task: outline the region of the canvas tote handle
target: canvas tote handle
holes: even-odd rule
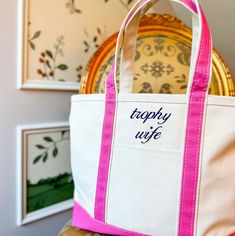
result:
[[[113,79],[114,85],[116,90],[116,77],[117,71],[118,55],[121,48],[120,67],[120,93],[131,93],[133,85],[133,72],[135,53],[137,35],[140,16],[144,14],[157,0],[143,0],[137,2],[133,7],[125,19],[123,23],[120,31],[118,36],[115,55],[115,59],[113,65],[113,76],[111,76],[112,71],[110,72],[110,76],[108,76],[107,83],[108,83]],[[202,44],[202,42],[211,42],[211,36],[209,28],[204,14],[197,1],[195,3],[190,0],[170,0],[180,3],[193,12],[193,38],[191,58],[191,62],[187,93],[190,94],[190,89],[194,79],[194,75],[196,71],[200,66],[196,68],[196,62],[201,60],[198,60],[199,48]],[[211,51],[209,55],[201,54],[204,59],[200,65],[206,66],[211,67]],[[204,84],[202,80],[198,81],[198,83],[203,84],[203,89],[208,90],[208,83]],[[212,47],[212,45],[203,45],[208,47]]]
[[[119,89],[120,93],[131,93],[133,89],[134,67],[136,51],[136,47],[139,22],[140,18],[138,14],[133,17],[132,21],[127,22],[124,30],[123,37],[117,43],[121,46],[117,46],[122,49],[120,55],[120,77],[121,78]],[[186,88],[190,88],[195,67],[196,62],[195,61],[197,50],[199,46],[199,25],[200,23],[197,14],[196,5],[193,10],[187,6],[183,2],[180,4],[184,4],[193,14],[192,17],[193,33],[193,37],[191,57],[191,64],[189,74],[189,78],[188,82],[190,85]],[[142,10],[141,16],[146,10],[147,12],[148,7],[143,11]],[[179,2],[179,0],[173,0],[171,1]],[[186,92],[189,93],[189,90]]]

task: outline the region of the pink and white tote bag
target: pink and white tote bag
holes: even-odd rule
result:
[[[138,20],[157,0],[140,0],[133,7],[124,21],[119,34],[114,64],[106,82],[106,94],[78,95],[72,96],[72,106],[70,115],[72,168],[75,183],[74,204],[72,224],[77,227],[106,234],[115,235],[198,236],[225,236],[232,235],[235,231],[235,98],[218,96],[208,95],[208,85],[211,77],[212,51],[212,44],[210,31],[204,14],[197,1],[187,0],[174,0],[190,10],[193,16],[193,40],[191,66],[187,95],[157,94],[131,94],[133,79],[133,67]],[[120,64],[120,85],[118,93],[115,76],[118,63]],[[117,59],[119,53],[121,60]]]

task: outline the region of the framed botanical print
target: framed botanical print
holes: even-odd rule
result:
[[[84,0],[65,0],[61,1],[53,0],[42,1],[36,0],[19,0],[19,12],[18,39],[19,37],[18,54],[18,82],[17,87],[20,89],[34,89],[57,90],[78,90],[81,78],[85,65],[98,47],[106,38],[119,29],[121,21],[128,11],[134,0],[114,0],[116,1],[104,0],[101,1],[93,0],[88,1]]]
[[[73,189],[74,188],[70,164],[70,139],[68,122],[64,123],[46,124],[35,125],[19,126],[17,130],[18,134],[17,161],[18,159],[17,171],[18,169],[17,180],[18,193],[17,200],[17,208],[18,206],[17,221],[18,225],[20,225],[54,214],[72,207]]]

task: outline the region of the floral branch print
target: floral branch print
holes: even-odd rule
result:
[[[31,48],[31,49],[35,50],[36,47],[34,41],[35,39],[39,38],[40,34],[41,36],[41,31],[36,31],[34,34],[28,41]]]
[[[61,132],[61,137],[60,139],[56,141],[54,140],[49,136],[42,137],[44,138],[42,139],[50,145],[46,146],[41,144],[37,144],[36,147],[37,149],[42,150],[41,154],[40,154],[34,158],[33,163],[34,164],[38,163],[41,159],[44,162],[46,162],[48,158],[49,154],[49,151],[52,150],[52,155],[55,159],[57,157],[59,152],[58,145],[60,142],[64,142],[65,140],[69,140],[69,136],[67,135],[69,131],[64,130],[62,131]]]
[[[38,68],[37,73],[42,76],[40,77],[47,78],[49,81],[50,79],[54,80],[56,79],[55,74],[56,74],[56,70],[60,70],[63,71],[68,69],[68,66],[65,64],[59,64],[58,66],[56,62],[58,55],[63,56],[63,52],[62,47],[64,44],[64,37],[62,36],[58,38],[56,43],[54,46],[54,53],[51,51],[47,49],[40,54],[39,62],[43,65],[43,70]],[[59,79],[58,81],[64,81],[63,79]]]
[[[66,7],[69,9],[70,13],[70,14],[77,13],[82,13],[82,11],[75,6],[75,0],[68,0],[67,4],[66,2]]]
[[[129,6],[133,1],[134,0],[130,0],[122,1],[124,0],[119,0],[120,3],[128,10],[130,10]],[[109,2],[109,0],[105,0],[105,3]]]
[[[102,33],[102,30],[98,27],[96,28],[96,32],[94,36],[90,37],[89,33],[85,30],[84,29],[84,33],[87,38],[87,40],[84,40],[83,43],[85,47],[84,50],[85,53],[88,53],[92,47],[96,48],[96,50],[99,46],[101,41],[102,42],[104,40],[105,36],[106,26],[104,26],[104,29]]]
[[[80,65],[76,68],[77,76],[77,82],[81,82],[82,75],[83,71],[83,67],[84,66]]]
[[[77,9],[75,2],[77,1],[73,0],[67,0],[66,7],[69,10],[70,14],[76,13],[81,14],[82,12],[78,7]],[[119,1],[124,7],[125,8],[129,11],[130,10],[129,5],[135,0],[119,0]],[[108,0],[104,0],[105,3],[107,3],[110,1]]]

